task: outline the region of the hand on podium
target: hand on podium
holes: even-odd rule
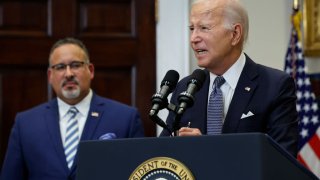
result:
[[[197,128],[181,127],[183,128],[180,128],[178,135],[179,136],[198,136],[202,135],[201,131]]]

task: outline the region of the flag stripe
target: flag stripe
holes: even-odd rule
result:
[[[299,153],[301,157],[304,161],[307,166],[306,167],[310,169],[313,173],[319,177],[320,177],[320,173],[319,169],[320,163],[319,159],[312,149],[309,144],[306,144],[301,150]]]
[[[320,144],[320,140],[318,135],[316,134],[310,139],[309,144],[312,149],[319,160],[320,154],[320,147],[319,149]]]
[[[299,153],[297,157],[297,160],[303,165],[309,169],[310,169],[304,160],[300,153]]]

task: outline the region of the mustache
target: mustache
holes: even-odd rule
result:
[[[68,83],[73,83],[77,85],[79,85],[79,81],[75,78],[71,78],[73,79],[66,79],[62,82],[61,86],[62,84],[62,87],[66,85]]]

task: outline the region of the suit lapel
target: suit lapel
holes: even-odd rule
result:
[[[81,140],[79,141],[92,140],[93,140],[94,134],[99,123],[100,118],[102,117],[103,113],[104,112],[102,107],[104,103],[101,100],[100,102],[100,97],[95,94],[93,94],[92,101],[91,100],[90,110],[89,110],[87,119],[82,133]],[[76,168],[77,164],[77,160],[78,152],[75,157],[75,158],[71,171],[72,174],[75,173]]]
[[[52,140],[52,143],[54,143],[54,146],[57,153],[58,158],[59,158],[61,163],[67,172],[69,171],[69,170],[67,166],[66,159],[63,146],[60,132],[59,121],[59,112],[57,104],[57,100],[56,99],[49,102],[47,107],[47,111],[45,114],[45,121],[47,125],[47,129],[50,136]]]
[[[224,123],[222,132],[225,133],[231,133],[236,132],[238,125],[242,115],[242,113],[246,113],[248,112],[244,112],[255,90],[258,85],[255,79],[258,75],[256,67],[256,65],[247,55],[246,58],[246,63],[243,70],[241,74],[231,102],[228,111],[226,118]]]
[[[101,102],[99,97],[97,95],[93,94],[92,100],[91,102],[90,109],[88,115],[87,120],[84,127],[83,133],[81,137],[81,140],[92,140],[93,136],[99,122],[99,121],[103,114],[103,107],[102,109],[103,102]]]

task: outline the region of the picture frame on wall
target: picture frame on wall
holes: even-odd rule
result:
[[[320,1],[318,0],[304,0],[303,3],[303,29],[304,37],[303,35],[304,55],[307,56],[316,57],[320,57]]]

